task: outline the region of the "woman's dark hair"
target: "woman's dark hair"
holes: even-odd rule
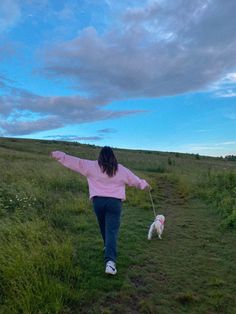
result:
[[[115,175],[118,168],[118,163],[113,151],[110,147],[106,146],[101,149],[98,159],[98,163],[103,173],[106,173],[109,177],[113,177]]]

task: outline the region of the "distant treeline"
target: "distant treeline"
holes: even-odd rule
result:
[[[229,161],[236,161],[236,155],[229,155],[225,156],[225,159]]]

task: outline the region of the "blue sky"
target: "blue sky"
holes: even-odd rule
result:
[[[99,145],[109,145],[113,147],[194,153],[213,156],[223,156],[236,153],[236,20],[234,14],[236,10],[236,2],[232,0],[225,2],[218,0],[175,1],[167,0],[138,1],[86,0],[2,0],[0,4],[0,136],[66,140]]]

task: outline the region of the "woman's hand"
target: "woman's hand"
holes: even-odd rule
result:
[[[52,153],[50,154],[52,158],[57,159],[55,160],[60,160],[64,154],[63,152],[59,151],[52,151],[54,152],[50,152]]]
[[[145,188],[145,190],[149,190],[149,191],[153,188],[148,184]]]

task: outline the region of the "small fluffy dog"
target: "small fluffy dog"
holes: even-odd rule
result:
[[[160,239],[162,239],[161,236],[163,232],[164,228],[165,217],[162,215],[157,215],[154,221],[151,225],[149,229],[148,236],[148,240],[151,240],[153,233],[156,231]]]

